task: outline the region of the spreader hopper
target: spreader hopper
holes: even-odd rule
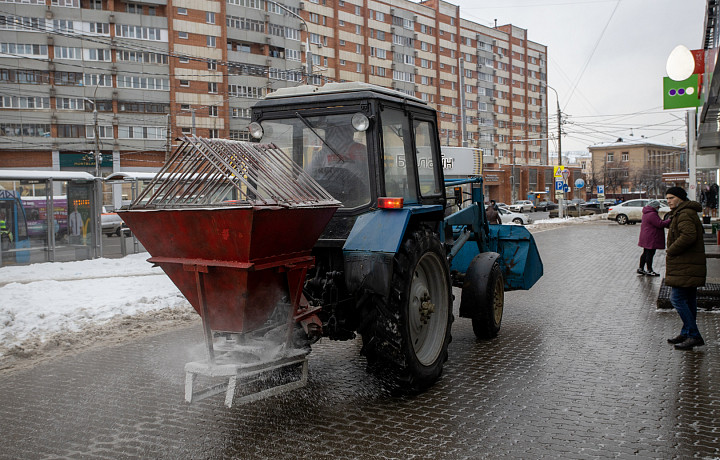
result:
[[[167,163],[129,208],[118,212],[151,255],[149,261],[160,266],[202,317],[210,366],[227,365],[229,353],[215,355],[214,337],[219,332],[247,342],[247,334],[262,334],[281,327],[284,346],[289,349],[293,330],[300,322],[306,331],[319,322],[302,298],[302,290],[307,270],[315,263],[310,251],[340,204],[335,200],[283,152],[275,146],[217,139],[185,138]],[[221,373],[235,374],[239,363],[232,363],[232,373],[225,369]],[[190,363],[195,371],[205,365]],[[211,374],[218,375],[216,366]]]

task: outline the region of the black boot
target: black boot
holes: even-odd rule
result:
[[[684,342],[688,337],[684,335],[681,334],[673,338],[667,339],[667,342],[671,344],[676,344]]]
[[[692,350],[696,346],[701,346],[705,344],[703,339],[700,337],[689,337],[681,343],[675,345],[674,348],[680,350]]]

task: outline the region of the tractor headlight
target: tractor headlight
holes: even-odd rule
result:
[[[355,113],[352,117],[352,125],[356,131],[362,132],[366,131],[369,127],[370,121],[367,116],[361,113]]]
[[[251,136],[256,139],[260,140],[263,136],[263,129],[261,125],[257,122],[253,122],[249,124],[248,128]]]

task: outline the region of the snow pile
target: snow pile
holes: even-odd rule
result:
[[[145,260],[150,256],[146,253],[129,256],[121,259],[100,259],[63,263],[48,263],[0,268],[0,358],[12,350],[27,351],[60,334],[73,333],[121,318],[131,317],[161,311],[173,310],[184,313],[193,311],[191,306],[160,268],[154,268]]]
[[[589,222],[606,219],[606,215],[597,214],[595,215],[590,215],[578,217],[551,218],[534,221],[532,224],[526,225],[526,228],[531,231],[534,230],[544,230],[567,225],[581,224]]]

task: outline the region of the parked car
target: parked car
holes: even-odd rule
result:
[[[519,225],[526,225],[531,223],[534,221],[526,214],[522,213],[518,213],[511,211],[507,208],[498,206],[498,211],[503,224],[507,224],[511,223]]]
[[[611,206],[608,212],[608,219],[618,221],[616,222],[621,225],[638,223],[642,220],[642,208],[652,201],[651,199],[633,199]],[[663,206],[657,211],[661,219],[671,210],[667,205],[667,201],[663,199],[659,199],[659,200]]]
[[[599,212],[607,212],[611,204],[604,202],[601,203],[598,199],[594,198],[582,204],[581,206],[587,209],[593,209]],[[614,205],[614,200],[613,203]]]
[[[529,200],[519,200],[514,202],[509,207],[509,209],[514,212],[524,213],[527,212],[532,212],[535,210],[535,206],[533,202]]]
[[[558,205],[555,203],[551,201],[540,201],[542,202],[538,202],[535,208],[538,211],[548,211],[553,209],[557,209]]]
[[[119,217],[117,213],[113,212],[108,212],[107,208],[103,206],[101,217],[102,233],[109,236],[115,235],[120,236],[124,225],[124,221]]]
[[[563,213],[564,217],[575,217],[593,215],[599,213],[599,210],[584,207],[580,205],[580,212],[578,212],[578,205],[574,204],[569,204],[564,206]],[[555,208],[549,212],[549,218],[555,218],[559,217],[559,209]]]

